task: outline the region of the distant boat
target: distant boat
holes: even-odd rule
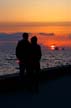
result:
[[[61,49],[64,50],[64,48]]]
[[[59,50],[59,47],[55,47],[55,50]]]
[[[40,35],[51,36],[56,35],[53,33],[39,33]]]
[[[56,50],[64,50],[64,48],[58,47],[57,46],[53,49]]]

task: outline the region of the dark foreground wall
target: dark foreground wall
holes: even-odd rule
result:
[[[27,89],[25,88],[29,89],[32,85],[32,83],[31,78],[26,75],[25,74],[24,80],[21,80],[18,73],[9,75],[0,76],[0,91],[3,91],[1,92],[6,91],[11,91],[24,90],[24,88]],[[70,76],[71,74],[71,65],[66,65],[68,66],[64,66],[58,67],[48,68],[41,70],[39,77],[40,84],[44,83],[48,80],[54,80],[64,76],[68,76],[66,75]]]

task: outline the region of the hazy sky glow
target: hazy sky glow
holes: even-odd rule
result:
[[[65,21],[71,21],[71,0],[0,0],[0,22],[50,22]]]
[[[46,33],[54,33],[55,35],[56,36],[48,39],[41,39],[40,37],[40,43],[49,44],[49,46],[53,44],[64,46],[64,45],[69,46],[71,46],[71,0],[0,0],[0,33],[3,32],[9,33],[18,32],[28,32],[37,33],[41,32]],[[70,38],[68,37],[70,34]]]

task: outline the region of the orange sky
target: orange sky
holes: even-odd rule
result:
[[[35,33],[39,32],[43,32],[48,33],[49,32],[62,35],[69,34],[71,33],[71,22],[65,22],[67,23],[63,22],[65,23],[60,23],[56,22],[58,23],[7,23],[3,24],[5,23],[0,23],[0,32],[12,33],[15,32],[33,32],[33,33],[37,32]]]
[[[59,26],[61,25],[57,24],[59,25],[55,24],[51,24],[53,25],[49,24],[45,25],[47,24],[44,25],[45,24],[40,25],[42,24],[37,24],[39,25],[31,24],[27,25],[29,24],[25,24],[25,27],[22,23],[22,25],[13,25],[15,24],[9,25],[7,23],[6,27],[5,25],[0,26],[0,32],[12,33],[15,32],[29,32],[33,33],[34,36],[34,32],[37,36],[37,33],[42,33],[44,34],[40,36],[39,34],[38,39],[40,44],[41,43],[47,46],[55,45],[58,46],[71,46],[71,27],[68,23],[68,26],[67,24]],[[48,35],[48,33],[52,33],[55,35],[52,36]]]
[[[57,36],[46,40],[44,43],[45,44],[51,44],[62,45],[66,45],[71,46],[71,41],[68,37],[66,41],[65,38],[65,37],[71,35],[71,0],[0,0],[0,32],[12,33],[15,32],[34,32],[32,33],[43,32],[48,33],[50,32],[55,34]],[[64,40],[63,40],[58,37],[63,36]],[[43,41],[43,39],[40,40]],[[58,23],[59,22],[61,23]]]
[[[62,21],[71,21],[71,0],[0,0],[0,22],[55,22],[59,21],[57,22]]]
[[[51,36],[43,34],[44,35],[39,35],[38,37],[39,43],[42,43],[40,44],[44,43],[42,44],[49,47],[52,45],[59,46],[70,46],[71,48],[71,34],[70,36],[68,35],[55,35]]]

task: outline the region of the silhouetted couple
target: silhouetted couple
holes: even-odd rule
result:
[[[28,76],[31,78],[33,86],[35,85],[36,88],[38,88],[36,86],[38,86],[38,81],[40,69],[40,65],[41,53],[41,49],[39,45],[37,43],[37,38],[38,37],[34,36],[31,38],[31,42],[28,41],[28,35],[29,37],[28,33],[23,33],[23,39],[22,40],[18,42],[16,49],[16,55],[18,59],[20,62],[19,61],[20,72],[20,76],[22,80],[24,77],[24,72],[26,71]]]

